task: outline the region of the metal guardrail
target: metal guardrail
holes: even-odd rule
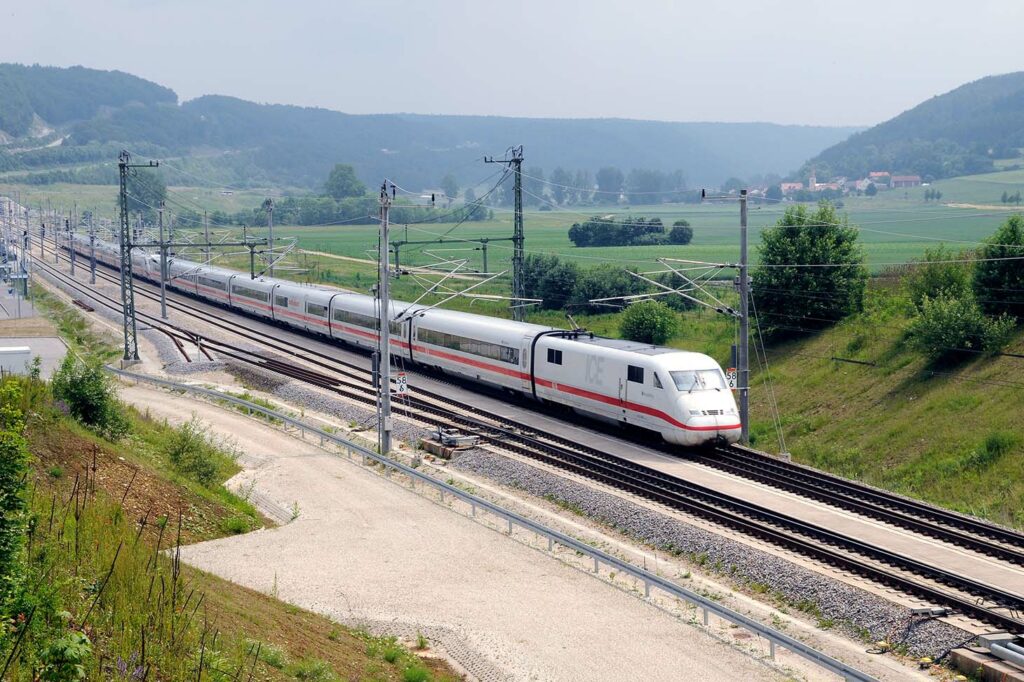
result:
[[[507,521],[510,533],[515,525],[547,539],[549,552],[557,544],[593,558],[595,574],[601,565],[629,575],[645,585],[645,597],[650,597],[651,589],[656,588],[702,609],[704,624],[708,625],[710,613],[743,628],[769,641],[769,656],[774,660],[776,647],[780,646],[847,680],[863,682],[877,682],[877,679],[794,638],[666,579],[535,521],[458,488],[339,436],[290,416],[237,397],[214,390],[107,367],[115,375],[137,382],[144,382],[176,391],[182,391],[230,403],[296,428],[304,437],[306,433],[319,437],[321,445],[330,442],[342,448],[350,459],[354,455],[370,460],[438,490],[443,501],[446,493],[470,505],[473,517],[481,509]]]

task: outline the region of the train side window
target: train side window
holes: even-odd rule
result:
[[[560,350],[549,348],[547,351],[547,362],[553,364],[562,365],[562,351]]]
[[[657,372],[652,373],[653,380],[653,384],[655,388],[662,389],[663,387]]]
[[[288,297],[286,296],[275,295],[275,305],[277,306],[288,307]]]
[[[644,371],[642,367],[629,365],[627,369],[627,377],[628,381],[642,384],[644,377]]]
[[[306,312],[311,315],[322,317],[326,317],[327,313],[327,310],[325,306],[309,302],[306,302]]]

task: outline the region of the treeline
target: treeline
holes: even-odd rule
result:
[[[649,204],[689,202],[700,202],[700,190],[688,190],[684,171],[665,172],[651,169],[633,169],[626,173],[614,166],[605,166],[593,173],[585,169],[570,171],[558,166],[547,179],[542,167],[529,167],[523,170],[523,204],[546,210],[559,206],[613,205],[622,202],[637,204]],[[496,206],[511,206],[514,201],[513,180],[510,175],[489,198],[489,204]]]
[[[805,164],[796,177],[806,177],[812,168],[821,176],[865,177],[869,171],[885,170],[898,174],[917,174],[926,180],[995,171],[993,160],[1020,157],[1019,149],[1024,146],[1024,73],[1018,72],[981,79],[929,100],[894,118],[830,147]]]
[[[541,300],[539,308],[552,310],[563,309],[571,313],[592,313],[613,312],[625,306],[622,300],[597,303],[590,303],[594,300],[655,292],[656,287],[630,273],[637,271],[606,263],[593,266],[581,266],[575,262],[563,260],[552,254],[528,254],[524,261],[525,297]],[[663,300],[675,310],[686,310],[692,308],[693,303],[679,296],[665,296]],[[656,281],[674,288],[682,286],[682,279],[672,273],[655,276]]]
[[[686,220],[677,220],[674,224],[672,230],[666,233],[665,227],[660,218],[648,218],[628,216],[618,221],[613,217],[594,217],[582,223],[576,223],[568,230],[568,237],[577,247],[656,245],[669,244],[689,244],[692,239],[693,231]]]
[[[90,118],[97,115],[103,107],[119,107],[134,102],[151,104],[162,103],[176,104],[177,96],[172,90],[125,73],[114,71],[102,71],[80,67],[62,68],[34,65],[0,64],[0,129],[15,137],[27,135],[31,131],[35,113],[51,126]]]

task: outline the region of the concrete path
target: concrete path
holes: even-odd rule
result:
[[[182,558],[193,565],[249,587],[278,594],[280,598],[347,623],[365,623],[373,629],[413,634],[418,630],[438,638],[458,662],[483,679],[561,680],[747,680],[780,679],[779,675],[735,649],[621,591],[403,489],[366,470],[235,413],[152,389],[133,387],[123,389],[123,398],[157,415],[181,422],[197,412],[217,433],[230,434],[246,455],[243,471],[231,483],[264,495],[281,507],[298,509],[298,518],[282,527],[182,548]]]

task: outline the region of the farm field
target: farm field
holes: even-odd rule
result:
[[[644,268],[662,257],[718,262],[734,262],[738,257],[738,207],[734,204],[701,205],[680,204],[617,209],[614,214],[661,218],[668,227],[681,217],[689,221],[695,232],[690,245],[576,248],[566,234],[573,223],[594,215],[610,215],[612,207],[595,207],[585,210],[528,212],[525,217],[526,252],[554,253],[582,264],[608,262]],[[875,203],[865,197],[848,200],[843,210],[860,229],[870,267],[877,272],[890,263],[900,263],[919,258],[928,247],[944,241],[955,248],[970,248],[991,234],[1010,211],[981,210],[911,202],[896,205],[888,198]],[[482,255],[475,239],[509,237],[513,231],[511,213],[496,211],[495,219],[484,223],[392,225],[392,240],[428,240],[444,236],[451,243],[403,246],[400,261],[406,265],[425,265],[451,259],[470,259],[469,269],[482,269]],[[301,248],[354,258],[373,258],[378,232],[377,225],[346,225],[317,227],[276,226],[274,236],[295,236]],[[752,205],[749,215],[751,258],[756,263],[760,230],[776,223],[786,207]],[[509,267],[511,242],[489,243],[488,268],[492,273]]]

